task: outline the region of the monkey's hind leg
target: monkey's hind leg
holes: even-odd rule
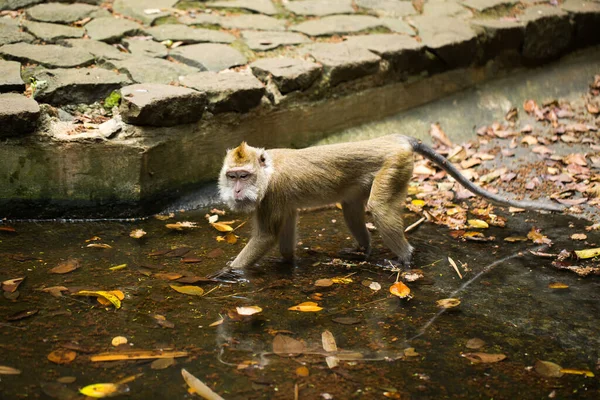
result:
[[[407,191],[408,184],[412,174],[412,159],[408,161],[399,156],[400,161],[387,162],[377,174],[373,182],[367,207],[371,211],[375,225],[378,229],[386,246],[398,256],[400,263],[407,266],[410,264],[413,248],[408,242],[404,234],[404,223],[402,215]]]
[[[360,252],[364,253],[364,255],[369,256],[371,249],[371,238],[365,224],[365,202],[362,197],[356,199],[348,200],[342,202],[342,209],[345,222],[356,241]]]
[[[279,248],[284,262],[289,263],[293,263],[295,259],[295,251],[297,242],[296,237],[297,211],[295,211],[291,214],[287,215],[284,219],[279,235]]]

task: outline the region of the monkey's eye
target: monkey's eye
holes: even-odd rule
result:
[[[249,176],[249,174],[245,173],[243,173],[239,175],[239,178],[243,180],[246,180]]]
[[[261,163],[264,163],[266,160],[264,155],[261,155],[259,160],[260,160]]]
[[[227,173],[226,175],[228,179],[232,180],[236,178],[236,175],[232,173]]]

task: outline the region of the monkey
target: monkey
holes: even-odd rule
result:
[[[444,157],[418,139],[398,134],[394,134],[374,139],[340,144],[332,144],[299,149],[266,149],[253,147],[243,141],[238,147],[228,150],[219,176],[218,185],[221,199],[235,212],[253,213],[253,232],[247,245],[223,272],[231,272],[235,274],[259,261],[278,241],[280,254],[287,263],[295,259],[297,209],[341,202],[344,220],[360,249],[368,256],[371,250],[371,239],[365,223],[365,208],[370,211],[374,223],[381,235],[384,243],[398,258],[400,264],[409,265],[413,251],[404,234],[404,224],[402,216],[407,190],[413,169],[413,153],[420,154],[444,170],[469,191],[496,204],[534,210],[563,211],[564,207],[558,205],[529,201],[509,200],[487,191],[473,184],[465,177]]]

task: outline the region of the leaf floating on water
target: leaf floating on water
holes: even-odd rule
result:
[[[576,250],[575,249],[575,253],[579,259],[584,259],[592,258],[600,256],[600,248],[590,248],[592,249]]]
[[[115,296],[121,301],[123,300],[125,296],[123,292],[119,290],[113,290],[107,292]],[[112,302],[103,297],[97,297],[97,301],[104,306],[109,306]]]
[[[197,296],[201,296],[204,294],[204,290],[201,288],[197,286],[184,286],[170,285],[171,288],[176,291],[180,293],[190,295]]]
[[[485,346],[485,341],[479,338],[472,338],[468,340],[466,344],[466,347],[470,349],[479,349]]]
[[[284,335],[277,334],[273,341],[273,352],[278,355],[283,357],[292,356],[296,356],[303,353],[305,351],[305,347],[304,343],[291,337]]]
[[[136,239],[140,239],[141,238],[147,234],[143,229],[135,229],[130,232],[129,236]]]
[[[90,397],[97,398],[103,398],[116,396],[122,394],[129,392],[129,387],[123,384],[103,383],[99,383],[86,386],[80,389],[80,393]]]
[[[477,228],[482,229],[489,228],[489,224],[486,222],[482,220],[478,219],[469,219],[468,222],[469,227],[473,228]]]
[[[109,270],[114,271],[120,270],[126,268],[127,266],[127,264],[119,264],[121,265],[117,265],[109,268]]]
[[[323,349],[327,352],[334,352],[338,350],[337,345],[335,339],[333,335],[330,331],[326,330],[326,331],[322,332],[322,343]]]
[[[211,224],[217,231],[222,232],[232,232],[234,229],[230,225],[223,222],[214,222],[216,223],[211,223]]]
[[[83,290],[73,294],[73,295],[84,296],[88,296],[101,297],[108,301],[115,306],[116,309],[119,309],[121,306],[121,302],[119,298],[114,294],[108,291],[91,291]]]
[[[436,304],[440,307],[445,309],[452,308],[456,307],[456,306],[460,305],[461,301],[459,299],[453,298],[445,298],[447,299],[443,299],[436,301]]]
[[[239,315],[248,316],[256,314],[262,312],[262,308],[258,306],[246,306],[244,307],[236,307],[236,310]]]
[[[233,234],[233,232],[228,232],[224,237],[225,241],[229,244],[235,244],[237,243],[238,237],[237,235]]]
[[[593,377],[595,376],[593,372],[588,370],[570,369],[564,369],[564,368],[560,370],[561,373],[566,374],[580,375],[584,375],[587,377]]]
[[[92,243],[90,244],[89,244],[85,247],[92,248],[106,249],[110,249],[113,247],[107,244],[99,243]]]
[[[507,355],[501,354],[495,354],[476,352],[478,353],[465,353],[461,355],[474,363],[493,363],[501,361],[505,359]]]
[[[339,358],[335,356],[327,356],[325,360],[328,366],[328,368],[332,369],[337,367],[339,364]]]
[[[405,298],[409,296],[410,292],[410,288],[407,286],[402,282],[395,282],[389,289],[390,293],[396,296],[401,298]]]
[[[38,313],[39,309],[33,309],[31,310],[25,310],[17,312],[7,317],[6,316],[6,320],[11,321],[15,321],[30,317]]]
[[[58,349],[54,351],[47,355],[48,360],[54,363],[59,364],[68,364],[72,362],[77,357],[77,353],[75,351],[66,349]]]
[[[527,237],[535,243],[538,244],[550,244],[553,242],[545,236],[541,234],[540,230],[535,228],[536,227],[532,227],[531,231],[527,234]]]
[[[585,240],[587,239],[587,235],[582,233],[576,233],[572,235],[571,234],[571,239],[574,240]]]
[[[81,267],[81,264],[79,259],[68,259],[57,266],[49,270],[50,273],[59,274],[63,274],[74,271],[75,270]]]
[[[323,308],[319,306],[318,305],[317,303],[313,302],[304,302],[297,305],[288,308],[288,310],[304,312],[317,312],[322,310]]]
[[[73,383],[76,381],[76,377],[72,376],[64,376],[57,378],[57,380],[56,381],[60,383],[67,384]]]
[[[348,284],[353,282],[354,281],[350,278],[346,277],[333,277],[335,278],[331,278],[331,280],[333,283],[342,284]]]
[[[417,353],[413,347],[409,347],[409,348],[404,349],[404,356],[407,357],[416,357],[420,355],[418,352]]]
[[[10,367],[8,366],[0,365],[0,375],[16,375],[21,374],[21,371],[15,368]]]
[[[123,336],[117,336],[112,339],[111,344],[116,347],[125,344],[129,343],[128,342],[127,338]]]
[[[167,214],[158,214],[154,215],[154,218],[161,221],[167,220],[171,218],[174,218],[175,214],[174,213],[171,213]]]
[[[0,232],[15,233],[17,232],[15,228],[8,226],[0,226]]]
[[[150,366],[152,370],[160,370],[165,369],[175,364],[176,363],[174,358],[166,358],[162,359],[158,359],[153,361]]]
[[[211,215],[206,215],[207,221],[208,219],[209,224],[216,223],[218,221],[219,217],[219,215],[218,214],[215,214]]]
[[[528,240],[528,238],[527,237],[519,236],[513,236],[509,237],[505,237],[504,240],[504,241],[511,242],[524,242]]]
[[[562,367],[555,363],[547,361],[537,360],[534,367],[535,371],[540,375],[544,377],[551,378],[558,378],[564,375],[561,371]]]
[[[182,369],[181,372],[184,379],[187,384],[191,388],[200,396],[207,400],[225,400],[216,393],[205,384],[197,378],[188,372],[184,369]]]
[[[101,353],[91,356],[90,359],[93,362],[119,361],[126,360],[154,359],[188,357],[188,351],[173,351],[151,350],[127,350],[129,351],[107,352]]]
[[[333,318],[332,321],[344,325],[348,325],[359,324],[361,321],[361,319],[353,317],[339,317],[337,318]]]
[[[548,285],[548,287],[551,289],[566,289],[570,287],[568,285],[561,282],[553,282]]]
[[[325,278],[323,279],[319,279],[316,281],[315,281],[314,285],[318,287],[329,287],[333,285],[334,283],[331,279]]]
[[[305,366],[301,366],[296,369],[296,375],[301,377],[305,377],[309,376],[309,369]]]
[[[380,284],[377,282],[371,282],[368,287],[372,290],[374,291],[378,291],[382,289],[381,284]]]
[[[189,229],[197,228],[197,223],[193,222],[185,221],[181,222],[179,222],[172,224],[166,224],[165,227],[171,230],[182,231]]]
[[[18,277],[20,278],[16,278],[3,281],[1,286],[3,291],[11,293],[15,292],[19,286],[25,279],[27,277]]]
[[[184,275],[178,273],[172,272],[169,272],[165,273],[155,273],[153,276],[158,279],[169,280],[175,280],[180,278]]]
[[[224,321],[224,319],[222,318],[210,324],[209,327],[212,327],[221,325]]]

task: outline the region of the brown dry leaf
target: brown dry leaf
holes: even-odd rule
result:
[[[403,350],[403,352],[405,357],[416,357],[420,355],[418,352],[417,353],[413,347],[410,347]]]
[[[468,340],[465,346],[470,349],[475,349],[473,350],[479,349],[485,346],[485,341],[479,338],[472,338]]]
[[[431,176],[435,175],[436,170],[425,165],[421,164],[414,167],[413,174],[418,175],[424,175]]]
[[[90,357],[91,362],[119,361],[126,360],[153,359],[166,358],[171,358],[188,357],[188,351],[173,351],[151,350],[127,350],[123,351],[99,353]]]
[[[217,222],[209,224],[212,225],[217,231],[224,232],[232,232],[234,229],[230,225],[223,222]]]
[[[18,277],[20,278],[16,278],[3,281],[1,286],[3,291],[10,293],[12,293],[16,291],[20,284],[24,281],[26,277]]]
[[[570,287],[566,284],[559,282],[553,282],[548,285],[548,287],[551,289],[566,289]]]
[[[333,285],[335,283],[330,279],[325,278],[323,279],[319,279],[316,281],[315,281],[314,285],[318,287],[329,287]]]
[[[535,228],[536,227],[532,227],[531,231],[527,234],[527,238],[533,241],[534,243],[539,244],[550,244],[553,242],[545,236],[541,234],[540,230]]]
[[[89,244],[85,247],[92,248],[106,249],[110,249],[113,247],[107,244],[99,243],[92,243],[90,244]]]
[[[521,139],[521,143],[529,145],[530,146],[539,144],[537,138],[531,135],[526,135]]]
[[[395,282],[389,289],[390,293],[396,296],[401,298],[405,298],[409,296],[410,294],[410,288],[407,286],[402,282]]]
[[[169,280],[175,280],[180,278],[184,275],[178,273],[172,272],[168,272],[164,273],[155,273],[153,276],[158,279]]]
[[[164,359],[159,359],[155,360],[150,364],[150,368],[154,370],[162,370],[167,368],[175,364],[176,362],[174,358],[162,358]]]
[[[49,287],[41,289],[44,292],[50,293],[52,296],[57,297],[61,297],[63,291],[67,291],[69,290],[67,287],[63,286],[52,286],[54,287]]]
[[[16,312],[6,317],[7,322],[8,321],[16,321],[30,317],[37,314],[39,311],[39,309],[32,309],[28,310],[24,310]]]
[[[128,343],[128,339],[126,337],[122,336],[117,336],[112,339],[111,344],[116,347]]]
[[[334,352],[338,350],[337,345],[335,339],[333,335],[330,331],[326,330],[322,333],[322,343],[323,349],[327,352]]]
[[[301,377],[305,377],[309,376],[309,371],[307,367],[305,366],[301,366],[296,369],[296,375]]]
[[[8,226],[0,226],[0,232],[15,233],[17,232],[15,228]]]
[[[204,290],[201,288],[197,286],[186,286],[170,285],[171,288],[176,291],[183,294],[195,296],[201,296],[204,294]]]
[[[323,308],[319,306],[318,305],[317,303],[313,302],[304,302],[297,305],[288,308],[288,310],[304,312],[317,312],[322,310]]]
[[[586,106],[587,111],[591,114],[599,114],[600,112],[600,108],[596,105],[591,103],[587,103]]]
[[[209,327],[212,327],[221,325],[224,321],[224,319],[222,318],[210,324]]]
[[[576,234],[572,234],[571,237],[572,240],[585,240],[587,239],[587,235],[582,233],[574,233]]]
[[[450,140],[446,134],[442,129],[439,123],[434,123],[436,124],[431,124],[430,129],[430,135],[434,140],[447,147],[452,147],[452,144]]]
[[[81,267],[81,263],[79,259],[69,259],[63,262],[62,262],[57,266],[49,270],[50,273],[61,274],[71,272]]]
[[[504,238],[504,241],[511,242],[511,243],[516,242],[523,242],[528,240],[528,238],[527,237],[519,236],[510,236],[512,237],[508,237]]]
[[[562,159],[562,161],[565,165],[574,164],[581,166],[587,166],[587,162],[585,154],[578,153],[574,153],[566,156]]]
[[[332,321],[343,325],[351,325],[358,324],[362,321],[358,318],[354,317],[339,317],[337,318],[333,318]]]
[[[537,104],[534,100],[526,100],[523,105],[524,110],[529,114],[533,113],[535,110],[539,108]]]
[[[554,152],[554,151],[545,146],[536,146],[531,149],[532,152],[534,153],[543,155],[548,154],[553,154]]]
[[[228,232],[224,237],[225,241],[229,244],[233,244],[237,243],[238,238],[237,234],[236,236],[233,232]]]
[[[196,222],[182,221],[184,222],[177,222],[173,224],[166,224],[165,227],[171,230],[182,231],[186,230],[187,229],[193,229],[198,227]]]
[[[507,355],[501,354],[494,354],[486,353],[477,352],[473,353],[465,353],[461,355],[474,363],[493,363],[501,361],[505,359]]]
[[[236,310],[238,314],[244,316],[248,316],[256,314],[262,312],[262,308],[258,306],[246,306],[242,307],[236,307]]]
[[[147,234],[143,229],[135,229],[130,232],[129,236],[133,238],[137,239],[141,238]]]
[[[278,355],[286,357],[289,356],[296,356],[301,354],[305,351],[305,347],[304,343],[291,337],[284,335],[276,335],[273,341],[273,352]]]
[[[54,363],[59,364],[68,364],[72,362],[77,357],[77,353],[74,351],[66,349],[58,349],[54,351],[47,355],[48,360]]]
[[[457,307],[462,302],[458,299],[454,298],[445,298],[447,299],[443,299],[436,301],[437,306],[445,309]]]
[[[16,375],[21,374],[21,371],[19,370],[8,366],[0,365],[0,375]]]
[[[154,218],[161,221],[167,220],[171,218],[174,218],[175,214],[174,213],[171,213],[167,214],[158,214],[154,215]]]
[[[548,378],[557,378],[563,376],[563,374],[561,371],[562,367],[559,365],[552,362],[547,361],[537,360],[534,367],[535,371],[542,376]]]

